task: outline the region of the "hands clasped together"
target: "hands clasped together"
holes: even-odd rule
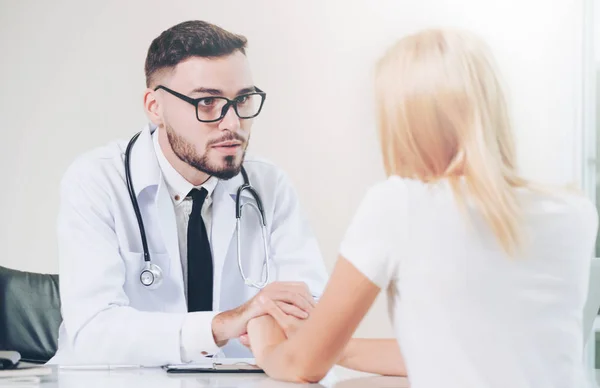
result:
[[[293,335],[303,323],[310,315],[316,304],[315,300],[306,284],[302,282],[275,282],[268,285],[262,290],[249,302],[253,311],[251,320],[266,315],[270,315],[277,323],[287,338]],[[239,337],[241,343],[252,350],[252,345],[246,329]]]

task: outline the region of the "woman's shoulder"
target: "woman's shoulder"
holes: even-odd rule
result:
[[[360,205],[360,209],[378,217],[386,217],[392,215],[397,216],[399,211],[405,211],[408,197],[408,188],[404,179],[396,176],[392,176],[385,179],[377,181],[368,185]]]
[[[578,190],[562,188],[536,187],[530,187],[517,189],[524,204],[529,206],[534,209],[546,212],[589,216],[596,213],[596,208],[592,200]]]
[[[385,179],[375,183],[371,186],[371,190],[386,192],[393,192],[408,191],[428,188],[432,185],[422,181],[421,180],[403,177],[396,175],[390,175]]]
[[[394,175],[386,178],[371,185],[368,189],[367,196],[376,201],[390,200],[392,199],[397,202],[406,199],[412,183],[409,179]]]
[[[526,212],[531,217],[544,219],[548,226],[552,224],[552,220],[558,221],[571,231],[582,231],[587,230],[594,234],[596,233],[598,226],[598,214],[597,209],[593,201],[582,193],[576,190],[558,188],[548,189],[550,188],[539,189],[520,189],[521,199]]]
[[[422,181],[418,179],[408,178],[396,175],[392,175],[383,180],[379,181],[370,186],[368,190],[368,196],[375,200],[383,201],[388,200],[392,200],[396,203],[423,202],[437,201],[439,197],[451,197],[452,193],[451,187],[447,181],[439,181],[434,183]]]

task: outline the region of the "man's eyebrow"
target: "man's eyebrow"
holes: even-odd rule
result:
[[[207,88],[201,87],[199,87],[194,89],[189,93],[192,94],[200,93],[209,94],[215,96],[222,96],[223,94],[223,92],[222,91],[218,89]]]
[[[238,97],[240,95],[251,93],[257,92],[256,91],[256,87],[254,86],[250,86],[252,87],[247,87],[240,90],[237,93]]]
[[[208,94],[214,96],[223,96],[224,94],[222,90],[218,89],[208,88],[203,87],[199,87],[194,89],[189,93],[192,94],[199,94],[197,93]],[[237,96],[256,92],[256,87],[254,86],[249,86],[251,87],[247,87],[240,90],[236,93]]]

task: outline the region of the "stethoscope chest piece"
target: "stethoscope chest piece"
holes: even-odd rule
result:
[[[159,266],[154,264],[150,262],[145,262],[144,266],[140,274],[140,280],[143,286],[149,289],[156,289],[161,285],[163,278],[162,270]]]

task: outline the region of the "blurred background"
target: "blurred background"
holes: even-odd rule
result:
[[[55,230],[59,182],[67,166],[81,153],[117,138],[127,139],[147,122],[142,109],[144,59],[150,42],[164,30],[184,20],[203,19],[249,38],[248,52],[257,85],[269,94],[263,112],[254,125],[250,150],[275,162],[290,175],[322,248],[328,270],[333,267],[339,243],[356,208],[369,186],[384,178],[373,114],[372,72],[374,63],[388,45],[403,35],[425,27],[462,27],[479,33],[494,50],[505,79],[517,133],[520,165],[525,176],[546,182],[578,184],[591,198],[597,198],[596,125],[600,104],[595,97],[600,86],[600,27],[600,7],[595,0],[417,0],[363,0],[291,1],[257,0],[235,1],[150,0],[85,2],[74,0],[0,0],[0,175],[5,180],[0,195],[0,265],[19,269],[52,273],[58,270]],[[392,336],[382,296],[359,328],[357,335],[371,337]]]

